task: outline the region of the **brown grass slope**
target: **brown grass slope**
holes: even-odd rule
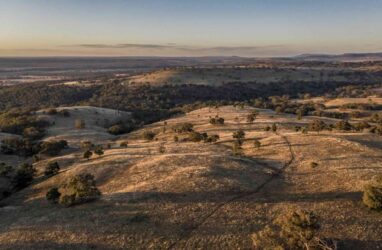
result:
[[[50,160],[57,160],[62,168],[60,174],[48,179],[39,176],[34,184],[3,201],[0,210],[0,249],[149,249],[252,249],[251,234],[263,228],[273,218],[284,211],[296,207],[315,210],[322,220],[321,235],[341,239],[347,249],[375,249],[381,245],[382,215],[364,208],[360,200],[363,185],[376,173],[381,173],[381,139],[365,134],[326,132],[304,135],[292,131],[295,124],[308,122],[310,118],[299,121],[289,115],[278,115],[263,109],[254,124],[247,124],[245,117],[252,110],[248,108],[241,109],[229,106],[216,109],[205,108],[191,112],[184,116],[167,120],[166,131],[164,132],[164,122],[155,123],[143,129],[107,142],[113,145],[100,157],[94,156],[88,161],[82,158],[82,152],[78,151],[37,163],[36,167],[41,171]],[[82,172],[93,173],[103,195],[100,201],[68,208],[51,205],[45,200],[45,194],[48,189],[61,183],[69,176]],[[196,131],[220,135],[220,140],[216,143],[174,142],[171,126],[181,122],[192,122]],[[232,156],[232,132],[242,128],[246,133],[242,156]],[[141,134],[146,129],[156,131],[158,140],[150,141],[141,140]],[[216,115],[226,118],[225,125],[215,126],[208,123],[209,117]],[[277,133],[263,131],[264,126],[277,122],[279,129]],[[262,145],[260,149],[253,148],[253,138],[259,139]],[[128,141],[128,148],[119,147],[119,142]],[[315,168],[309,167],[312,160],[320,164]],[[160,144],[166,148],[164,154],[158,151]]]

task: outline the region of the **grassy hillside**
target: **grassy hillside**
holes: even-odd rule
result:
[[[376,249],[381,246],[381,214],[366,208],[361,201],[363,185],[382,170],[380,163],[382,139],[368,133],[329,131],[303,133],[295,131],[295,126],[305,126],[318,117],[305,117],[298,121],[294,115],[276,113],[262,108],[253,123],[247,121],[247,116],[255,109],[247,107],[224,106],[219,108],[204,108],[167,120],[148,125],[141,129],[122,136],[105,138],[99,133],[92,134],[88,139],[95,142],[102,141],[105,146],[103,156],[93,155],[89,160],[83,159],[83,150],[74,148],[55,157],[39,161],[35,165],[40,176],[35,179],[32,185],[1,201],[0,249],[40,249],[45,248],[74,249],[186,249],[194,248],[215,249],[252,249],[251,236],[270,223],[272,219],[289,210],[300,208],[313,210],[321,220],[320,237],[338,239],[344,249]],[[45,197],[46,192],[69,177],[79,173],[92,173],[103,196],[97,201],[67,208],[47,203]],[[195,142],[184,140],[190,135],[173,132],[173,125],[184,123],[193,123],[195,132],[219,135],[220,139],[214,143]],[[59,174],[49,178],[40,175],[50,161],[57,161],[61,167]],[[232,146],[235,141],[231,134],[241,129],[245,132],[242,149],[235,153]],[[217,115],[225,119],[224,125],[213,125],[208,122]],[[141,137],[145,130],[156,133],[155,139],[151,141]],[[53,132],[66,124],[58,120],[49,130]],[[94,120],[94,114],[84,112],[80,115],[87,121]],[[276,133],[263,129],[274,124],[278,127]],[[255,139],[262,143],[259,148],[255,147]],[[312,162],[318,163],[312,168]],[[127,147],[121,145],[125,142]]]

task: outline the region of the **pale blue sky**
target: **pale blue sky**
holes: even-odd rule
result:
[[[382,52],[382,0],[234,0],[103,0],[0,0],[0,56],[70,55],[139,56],[195,56],[214,55],[265,56],[293,55],[303,53]]]

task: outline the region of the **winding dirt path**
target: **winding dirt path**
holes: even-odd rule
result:
[[[227,205],[233,202],[260,192],[265,186],[271,182],[281,174],[287,168],[294,162],[295,158],[295,154],[292,148],[292,146],[289,140],[286,136],[279,133],[275,133],[278,135],[284,140],[289,150],[290,154],[290,159],[284,163],[283,167],[279,169],[279,171],[272,175],[255,189],[247,192],[243,192],[240,194],[218,205],[210,212],[205,216],[197,223],[181,236],[181,238],[170,245],[167,249],[174,249],[180,242],[185,240],[185,244],[192,235],[195,232],[202,226],[215,214],[222,208]]]

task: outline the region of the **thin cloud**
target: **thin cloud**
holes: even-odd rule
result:
[[[119,49],[123,51],[125,49],[135,51],[143,51],[148,50],[152,52],[166,52],[170,51],[176,53],[188,53],[204,55],[208,54],[219,55],[251,55],[258,54],[279,53],[288,50],[288,46],[284,45],[253,46],[228,46],[208,47],[188,46],[184,46],[178,45],[174,43],[160,44],[138,44],[127,43],[123,44],[88,44],[68,45],[64,47],[73,47],[85,49]]]

